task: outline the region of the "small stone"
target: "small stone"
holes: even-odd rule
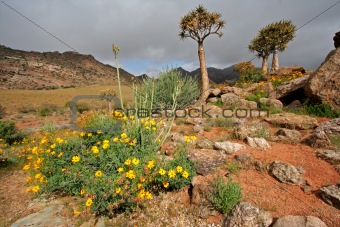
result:
[[[214,147],[216,148],[214,149],[223,150],[226,154],[230,154],[235,152],[239,150],[245,149],[246,147],[244,145],[227,141],[223,142],[215,142]]]
[[[271,147],[267,141],[263,138],[256,138],[246,137],[248,145],[254,148],[265,150],[270,149]]]

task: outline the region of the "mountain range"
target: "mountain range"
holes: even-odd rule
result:
[[[33,90],[50,89],[74,87],[98,84],[113,84],[117,82],[116,68],[98,61],[91,55],[85,55],[70,51],[62,53],[56,52],[42,52],[15,50],[0,44],[0,89],[16,89]],[[211,83],[218,83],[230,82],[238,78],[239,74],[233,70],[233,66],[223,69],[219,69],[211,67],[207,68]],[[120,76],[123,84],[131,84],[134,78],[140,81],[148,76],[144,74],[136,77],[120,67]],[[180,67],[177,69],[184,75],[200,78],[200,68],[190,72]]]

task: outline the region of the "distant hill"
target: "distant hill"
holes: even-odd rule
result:
[[[208,67],[207,69],[209,78],[211,82],[218,84],[226,82],[231,82],[229,81],[235,80],[239,78],[239,73],[234,71],[234,65],[224,69],[219,69],[212,67]],[[180,67],[176,69],[183,73],[183,75],[196,76],[200,77],[200,68],[190,72],[186,70],[181,67]]]
[[[144,78],[145,79],[149,78],[149,76],[145,74],[141,74],[143,75],[137,76],[135,77],[138,82],[142,82]]]
[[[62,88],[73,87],[96,84],[111,84],[116,83],[116,68],[98,61],[91,55],[85,55],[74,52],[66,52],[62,53],[56,52],[43,52],[43,53],[32,51],[26,51],[16,50],[0,45],[0,89],[25,89],[29,90]],[[125,71],[124,69],[120,69],[120,75],[123,84],[131,84],[133,75]]]

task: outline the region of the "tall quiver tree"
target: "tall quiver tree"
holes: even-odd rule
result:
[[[197,41],[198,45],[198,54],[200,66],[201,80],[201,94],[199,100],[204,102],[208,98],[209,92],[209,81],[206,64],[204,47],[203,44],[205,38],[212,34],[215,34],[222,38],[223,33],[219,30],[225,27],[225,21],[221,19],[221,14],[216,12],[209,12],[200,4],[196,9],[191,11],[180,19],[180,27],[181,31],[179,35],[182,40],[189,37]]]
[[[267,73],[268,63],[268,59],[271,53],[271,48],[269,43],[267,40],[266,35],[265,37],[262,31],[260,30],[257,36],[251,40],[250,44],[248,45],[248,49],[252,52],[256,52],[257,57],[262,59],[262,71],[265,75]]]
[[[296,31],[296,26],[289,20],[280,20],[282,21],[275,22],[269,25],[265,28],[265,32],[268,37],[270,37],[272,47],[273,51],[272,68],[273,70],[277,70],[279,68],[278,51],[282,52],[286,49],[289,42],[294,39]]]

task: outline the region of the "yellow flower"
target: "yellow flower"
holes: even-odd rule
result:
[[[56,137],[56,142],[60,144],[63,142],[63,139],[62,139],[58,137],[57,139]]]
[[[99,170],[100,171],[96,171],[95,176],[100,177],[103,175],[101,171]]]
[[[143,185],[140,183],[139,184],[138,182],[137,187],[138,190],[142,188]]]
[[[166,171],[165,170],[161,168],[159,171],[160,176],[161,175],[165,175],[166,173]]]
[[[42,145],[47,143],[47,140],[45,138],[41,140],[40,144]]]
[[[152,198],[152,194],[150,192],[146,192],[145,195],[146,200],[147,199],[151,199]]]
[[[38,173],[36,174],[35,175],[35,179],[38,179],[42,177],[43,176],[39,173]]]
[[[128,119],[127,115],[126,117],[125,115],[122,119],[125,121],[129,120]]]
[[[82,213],[81,212],[76,210],[74,210],[74,215],[78,215]]]
[[[146,193],[145,194],[145,190],[144,189],[140,191],[138,195],[139,198],[144,198]]]
[[[93,201],[92,200],[90,197],[89,200],[88,198],[85,204],[88,208],[89,207],[91,206]]]
[[[128,170],[130,171],[126,172],[126,177],[130,179],[134,179],[135,177],[134,171],[132,170]]]
[[[85,190],[83,188],[80,192],[80,196],[81,195],[85,194]]]
[[[108,140],[104,140],[103,143],[105,144],[109,144],[110,141]]]
[[[128,158],[125,162],[126,165],[130,165],[131,164],[131,160],[129,159]]]
[[[121,188],[119,187],[120,188],[116,188],[116,194],[119,194],[121,192]]]
[[[39,180],[40,183],[43,183],[44,181],[44,177],[42,176]]]
[[[155,166],[155,162],[156,161],[153,160],[149,161],[147,166],[150,170],[151,169]]]
[[[94,135],[92,133],[88,133],[87,135],[88,137],[92,137]]]
[[[28,182],[32,181],[32,177],[27,177],[26,180],[26,182]]]
[[[53,150],[56,146],[56,144],[53,144],[50,146]]]
[[[32,189],[33,192],[36,193],[40,190],[39,186],[34,186]]]
[[[102,131],[98,130],[97,133],[98,134],[102,134]]]
[[[102,147],[103,149],[107,149],[109,146],[109,144],[108,143],[104,143]]]
[[[80,161],[80,157],[78,156],[73,156],[72,158],[72,162],[75,163]]]
[[[27,160],[29,160],[33,158],[33,156],[29,155],[27,158]]]
[[[99,150],[97,146],[92,146],[92,148],[91,149],[94,154],[98,154],[99,152]]]
[[[190,139],[194,141],[198,138],[195,136],[191,136]]]
[[[121,136],[122,140],[123,139],[127,138],[127,134],[126,133],[122,133]]]
[[[169,170],[168,174],[169,178],[174,178],[176,176],[176,172],[173,170]]]
[[[31,188],[30,187],[26,189],[26,191],[27,193],[31,191]]]
[[[132,120],[136,117],[134,116],[133,116],[128,117]]]
[[[30,169],[30,164],[28,164],[24,166],[23,169],[23,170],[27,170]]]
[[[80,135],[82,137],[83,137],[87,134],[85,132],[81,132]]]
[[[163,184],[164,188],[168,188],[169,184],[168,182],[163,182]]]
[[[118,168],[117,172],[118,171],[120,173],[124,171],[124,170],[122,167]]]
[[[184,178],[188,178],[189,174],[187,171],[184,171],[182,175]]]
[[[148,130],[151,128],[148,126],[146,126],[145,129]]]
[[[132,162],[134,165],[138,165],[139,164],[139,160],[137,158],[133,158]]]
[[[113,142],[118,142],[119,140],[116,136],[113,140]]]
[[[151,129],[155,131],[156,129],[156,127],[151,127],[153,128]]]
[[[59,158],[62,157],[63,153],[61,152],[60,152],[57,157]]]
[[[180,173],[184,170],[183,169],[181,166],[177,166],[176,169],[177,172]]]
[[[62,171],[63,173],[66,169],[67,168],[62,168],[61,172]]]

